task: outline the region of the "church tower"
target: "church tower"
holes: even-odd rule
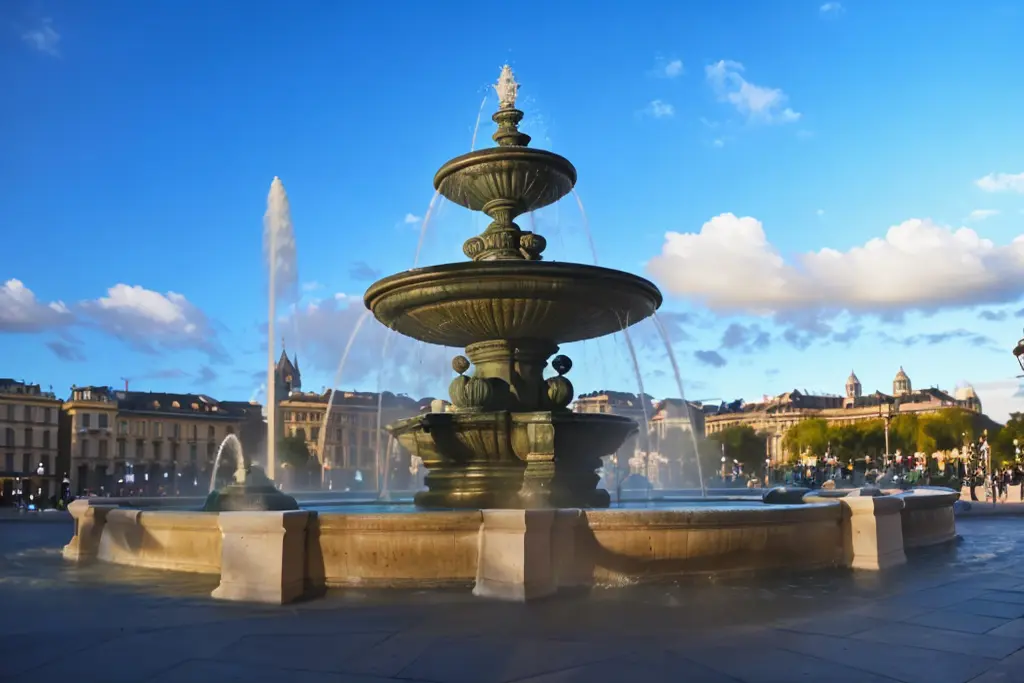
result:
[[[912,385],[910,379],[901,366],[893,381],[893,396],[898,397],[908,395],[912,393]]]
[[[301,373],[299,369],[297,354],[294,357],[294,361],[288,358],[283,339],[282,340],[282,352],[276,366],[276,373],[275,402],[278,403],[287,399],[291,392],[301,390]]]
[[[855,373],[851,370],[851,374],[847,380],[845,385],[846,391],[846,398],[855,400],[862,397],[862,385]]]

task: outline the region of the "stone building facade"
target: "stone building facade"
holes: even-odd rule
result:
[[[191,493],[206,493],[217,450],[228,434],[236,434],[244,450],[252,454],[261,448],[265,430],[261,406],[255,403],[222,402],[205,395],[128,391],[117,391],[104,386],[72,387],[71,397],[62,405],[62,440],[69,456],[72,493],[167,495]]]
[[[0,501],[8,503],[13,501],[16,493],[20,491],[24,500],[44,498],[59,494],[66,464],[59,461],[58,431],[61,402],[52,392],[43,392],[39,385],[0,377]]]
[[[408,475],[409,455],[390,436],[384,427],[394,421],[429,410],[431,398],[418,400],[384,391],[383,396],[373,392],[339,391],[331,402],[332,389],[322,393],[294,392],[277,406],[283,428],[280,435],[302,437],[310,452],[324,467],[324,484],[333,489],[354,489],[378,487],[384,483],[384,463],[394,462],[393,470]],[[404,488],[405,481],[388,481],[391,488]],[[330,403],[330,415],[325,428],[324,418]],[[381,408],[378,426],[378,404]]]
[[[953,407],[982,413],[981,401],[972,387],[961,387],[953,394],[934,387],[915,391],[907,374],[901,366],[893,381],[892,394],[877,391],[865,396],[859,378],[852,372],[846,382],[844,395],[816,395],[794,390],[759,402],[747,403],[740,401],[706,409],[706,429],[708,434],[719,432],[731,426],[748,425],[768,437],[768,454],[774,465],[786,461],[790,455],[783,450],[782,441],[787,430],[799,422],[814,418],[824,419],[831,425],[845,425],[867,420],[890,419],[900,414],[926,414]]]

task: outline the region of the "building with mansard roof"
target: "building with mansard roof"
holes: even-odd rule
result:
[[[72,493],[120,494],[128,492],[147,495],[206,492],[217,450],[228,434],[235,434],[250,457],[265,448],[265,424],[260,405],[253,402],[219,401],[207,395],[159,392],[121,391],[104,386],[74,386],[61,411],[61,441],[69,462]]]

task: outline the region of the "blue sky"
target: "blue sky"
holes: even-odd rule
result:
[[[1010,351],[1019,336],[1024,246],[1014,244],[1024,220],[1024,140],[1019,129],[1022,2],[913,4],[876,1],[624,3],[580,12],[580,5],[521,2],[510,8],[521,29],[471,3],[373,3],[166,2],[33,0],[0,5],[0,67],[8,106],[1,109],[4,254],[0,279],[0,350],[9,363],[0,373],[52,386],[62,396],[73,382],[118,385],[127,377],[137,389],[202,391],[221,398],[244,399],[258,393],[265,361],[266,271],[261,245],[268,186],[278,175],[289,192],[301,301],[284,308],[279,326],[302,363],[306,388],[328,386],[372,276],[411,268],[435,170],[449,158],[469,150],[481,101],[506,60],[515,68],[532,143],[566,155],[574,164],[600,264],[651,276],[666,292],[665,314],[691,398],[754,398],[795,388],[839,393],[851,368],[869,389],[887,389],[901,364],[919,387],[971,381],[996,418],[1022,406]],[[455,351],[395,342],[382,363],[380,331],[370,324],[356,343],[341,385],[441,395],[451,375],[447,360]],[[570,347],[577,389],[637,387],[620,339]],[[592,261],[584,220],[569,197],[534,217],[554,260]],[[461,243],[484,223],[459,206],[440,205],[427,229],[420,264],[462,260]],[[646,389],[657,396],[678,394],[650,324],[635,329]],[[492,95],[485,104],[477,145],[490,144]]]

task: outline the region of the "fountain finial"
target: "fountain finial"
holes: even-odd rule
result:
[[[513,72],[509,64],[505,64],[502,68],[497,84],[494,87],[498,97],[500,109],[514,109],[518,92],[519,85],[515,80]]]

